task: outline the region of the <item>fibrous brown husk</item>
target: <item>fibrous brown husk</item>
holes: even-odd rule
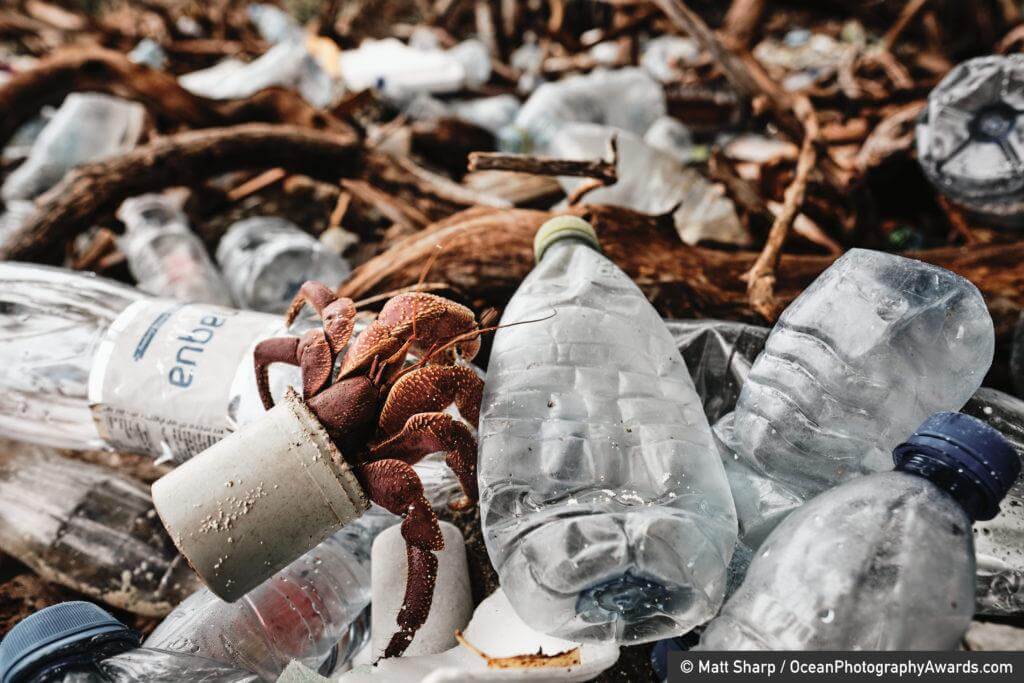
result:
[[[442,249],[428,276],[433,281],[445,282],[463,293],[479,308],[504,305],[534,264],[532,242],[535,232],[553,213],[520,209],[502,211],[478,208],[465,211],[393,244],[390,249],[360,266],[339,291],[354,300],[416,283],[429,256],[441,245]],[[592,221],[606,253],[641,287],[663,316],[678,318],[714,317],[755,322],[765,322],[751,306],[742,277],[759,255],[749,251],[725,251],[689,246],[680,241],[670,221],[611,206],[585,206],[568,211]],[[940,248],[904,254],[958,272],[980,288],[989,306],[1000,340],[1008,337],[1024,302],[1024,243]],[[835,259],[834,255],[781,255],[774,292],[786,305]]]

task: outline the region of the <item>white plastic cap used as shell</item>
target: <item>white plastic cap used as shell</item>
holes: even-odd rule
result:
[[[171,538],[205,584],[220,598],[232,603],[369,508],[368,500],[351,470],[315,416],[292,390],[285,399],[266,414],[184,463],[154,483],[152,489],[155,507]]]

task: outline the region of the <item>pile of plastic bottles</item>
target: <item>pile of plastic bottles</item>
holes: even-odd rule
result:
[[[483,550],[501,585],[491,597],[514,627],[583,652],[583,666],[609,666],[620,646],[653,643],[654,668],[663,674],[668,650],[950,650],[958,647],[975,614],[1019,618],[1024,609],[1024,400],[982,385],[996,352],[994,324],[979,289],[958,274],[914,259],[866,249],[847,250],[788,306],[771,329],[730,321],[663,320],[637,285],[606,255],[591,224],[567,214],[547,221],[534,236],[535,265],[506,305],[482,370],[458,358],[484,380],[478,423],[464,425],[479,441],[475,469]],[[291,667],[338,680],[403,680],[403,669],[373,668],[404,619],[402,587],[413,570],[437,579],[431,612],[405,655],[423,670],[457,647],[454,633],[483,615],[460,530],[442,524],[445,547],[434,567],[417,566],[400,541],[408,530],[400,517],[368,502],[323,425],[292,412],[300,368],[275,364],[267,380],[277,407],[267,410],[255,366],[258,343],[286,335],[300,350],[314,321],[282,318],[305,281],[316,280],[335,290],[353,271],[339,250],[283,217],[257,214],[233,222],[216,245],[190,220],[181,196],[171,193],[134,196],[118,206],[118,245],[137,287],[61,267],[0,262],[0,550],[38,574],[91,600],[55,604],[24,619],[0,642],[0,681],[271,681]],[[616,68],[596,50],[591,72],[544,83],[538,46],[528,41],[510,57],[521,73],[516,94],[478,96],[493,74],[488,48],[476,38],[444,46],[431,31],[363,43],[330,55],[279,7],[254,4],[249,17],[270,50],[248,63],[233,58],[177,78],[185,90],[213,99],[243,98],[271,85],[292,88],[314,107],[328,107],[342,91],[373,90],[411,121],[456,117],[491,132],[501,151],[594,160],[616,139],[618,183],[588,192],[581,203],[617,205],[668,218],[683,242],[749,245],[751,237],[724,190],[690,165],[704,154],[685,125],[669,115],[664,86],[701,55],[695,40],[670,35],[646,41],[636,67]],[[954,68],[936,88],[916,125],[917,156],[927,178],[953,201],[992,224],[1021,224],[1024,144],[1015,127],[1022,112],[1005,92],[1024,89],[1024,56],[975,58]],[[116,96],[72,93],[32,133],[23,162],[3,182],[0,240],[32,218],[38,199],[78,166],[130,150],[144,139],[145,108]],[[785,87],[796,90],[843,65],[825,37],[794,33],[757,46],[761,62],[790,72]],[[460,482],[439,457],[415,464],[434,514],[453,515]],[[151,486],[66,451],[108,451],[150,456],[166,473]],[[131,60],[161,70],[167,56],[148,38],[131,51]],[[107,610],[161,620],[145,639]],[[1020,318],[1012,371],[1024,391],[1024,317]],[[477,670],[456,656],[445,660],[455,681]],[[586,181],[559,177],[566,196]],[[442,408],[466,422],[456,402]]]
[[[1019,473],[1024,402],[979,386],[992,359],[993,325],[977,288],[953,273],[903,257],[858,249],[845,254],[788,307],[772,331],[735,323],[663,322],[634,283],[607,258],[588,223],[567,216],[547,222],[535,238],[536,266],[511,299],[493,343],[479,421],[480,512],[487,549],[513,610],[531,629],[572,642],[631,644],[672,639],[703,626],[700,649],[955,649],[975,613],[1016,614],[1024,602]],[[337,530],[231,603],[197,584],[175,534],[163,531],[147,492],[128,478],[39,446],[6,443],[0,473],[0,547],[41,573],[120,609],[168,615],[146,641],[88,602],[54,606],[22,622],[0,646],[1,665],[33,680],[87,670],[117,681],[151,671],[227,681],[274,678],[293,660],[326,673],[349,661],[367,637],[371,543],[398,518],[375,508]],[[127,449],[182,461],[265,418],[255,408],[247,423],[238,411],[256,389],[243,383],[255,341],[282,332],[274,317],[209,305],[175,303],[90,276],[29,265],[0,265],[4,350],[2,423],[8,436],[50,446]],[[189,404],[203,407],[190,417],[159,385],[178,378],[182,344],[195,351]],[[144,341],[153,357],[147,396],[119,365]],[[139,203],[123,210],[181,226],[173,212]],[[443,508],[454,486],[450,473],[430,497]],[[204,452],[189,464],[194,473],[211,459]],[[1009,495],[1011,513],[997,514]]]

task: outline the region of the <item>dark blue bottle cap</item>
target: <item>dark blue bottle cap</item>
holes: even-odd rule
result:
[[[9,631],[0,644],[0,683],[14,683],[37,668],[74,650],[76,646],[82,646],[98,641],[122,640],[126,642],[126,649],[138,646],[141,641],[140,635],[99,607],[91,603],[82,601],[70,601],[48,607],[25,618]]]
[[[907,441],[896,447],[893,454],[897,469],[912,470],[930,479],[947,490],[962,504],[973,519],[980,521],[991,519],[999,513],[999,503],[1013,485],[1021,470],[1021,460],[1012,446],[1000,432],[979,420],[961,413],[941,412],[930,416]]]

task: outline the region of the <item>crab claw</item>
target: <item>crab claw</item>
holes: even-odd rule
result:
[[[319,281],[308,281],[303,284],[291,303],[285,315],[286,324],[291,325],[305,304],[309,304],[317,313],[321,320],[330,349],[335,355],[345,348],[352,334],[356,312],[355,306],[352,300],[344,297],[339,298],[334,291]]]

